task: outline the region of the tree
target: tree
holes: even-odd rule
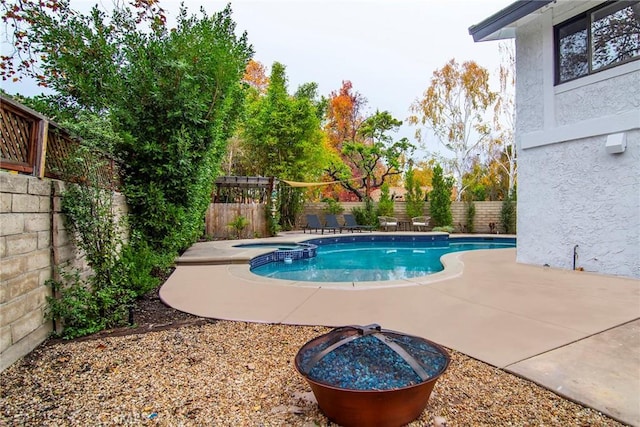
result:
[[[241,136],[245,150],[249,155],[253,173],[266,176],[274,176],[284,179],[301,181],[319,179],[322,173],[325,153],[320,123],[314,103],[315,93],[315,86],[305,86],[306,90],[299,92],[297,97],[288,94],[286,68],[276,61],[272,67],[270,82],[266,94],[248,105],[246,118],[243,123]]]
[[[327,138],[327,143],[337,156],[330,169],[341,170],[334,175],[348,176],[356,172],[348,170],[351,169],[339,159],[342,155],[344,141],[353,141],[357,139],[357,132],[365,118],[363,112],[367,102],[366,98],[361,94],[353,89],[352,81],[345,80],[338,91],[332,91],[326,101],[324,123],[324,131]],[[334,195],[340,200],[346,201],[359,199],[343,185],[327,185],[322,188],[322,192],[325,196]]]
[[[401,161],[406,153],[414,148],[406,137],[394,142],[389,132],[398,130],[402,122],[392,117],[388,111],[381,112],[377,111],[374,115],[364,121],[356,134],[356,140],[344,141],[342,145],[342,162],[333,161],[325,171],[332,179],[341,181],[341,185],[356,196],[360,201],[370,198],[371,191],[382,186],[388,178],[402,173]]]
[[[445,226],[451,226],[453,222],[451,208],[451,192],[453,184],[453,180],[443,176],[443,168],[438,164],[433,168],[432,190],[429,194],[430,208],[430,215],[433,222],[434,226],[438,227]]]
[[[416,126],[426,125],[445,147],[455,155],[449,163],[454,176],[457,198],[459,201],[465,188],[461,179],[470,166],[472,160],[484,147],[490,138],[490,128],[483,115],[495,100],[496,94],[489,89],[489,72],[473,61],[468,61],[460,65],[453,58],[443,67],[434,72],[430,85],[424,93],[422,98],[417,100],[411,105],[410,110],[413,114],[408,119],[410,124]],[[415,134],[419,141],[423,141],[422,129],[418,128]]]
[[[247,112],[240,134],[241,142],[246,157],[247,173],[296,181],[317,181],[321,176],[329,154],[325,145],[318,112],[317,87],[314,83],[301,86],[293,97],[287,91],[287,79],[284,65],[277,62],[272,65],[270,82],[265,95],[251,100],[247,107]],[[298,213],[302,208],[302,190],[283,187],[280,192],[280,222],[283,227],[288,228],[293,226]]]
[[[516,183],[517,171],[517,156],[514,133],[515,125],[515,55],[513,43],[509,44],[501,44],[500,48],[503,58],[503,62],[500,66],[499,71],[499,92],[497,93],[496,102],[494,109],[494,129],[495,135],[492,140],[491,147],[492,156],[496,165],[499,166],[506,175],[507,181],[507,194],[511,195],[514,191]]]
[[[497,200],[491,193],[494,188],[494,184],[492,180],[493,176],[487,172],[487,168],[479,162],[474,162],[472,169],[463,175],[463,183],[466,188],[464,198],[467,201],[474,200],[479,201],[483,201],[487,199],[492,200]]]
[[[109,14],[95,6],[86,16],[72,9],[67,1],[41,2],[26,0],[5,9],[4,18],[15,25],[13,37],[18,43],[15,55],[2,58],[5,69],[33,77],[56,92],[48,99],[69,110],[85,110],[110,117],[122,141],[114,147],[114,154],[125,161],[121,170],[134,233],[161,253],[178,251],[187,247],[199,237],[212,186],[228,137],[232,134],[243,100],[243,92],[240,80],[253,51],[244,34],[237,37],[229,6],[211,16],[188,17],[186,9],[181,9],[175,28],[169,29],[156,1],[136,1],[133,8],[118,2]],[[14,60],[25,60],[16,68]]]
[[[427,161],[419,161],[412,165],[414,179],[421,188],[425,188],[425,192],[427,192],[426,188],[430,187],[431,185],[433,173],[433,168],[435,164],[435,160],[431,159]]]

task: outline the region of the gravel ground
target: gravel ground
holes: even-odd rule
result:
[[[145,332],[140,328],[132,335],[113,334],[80,341],[47,343],[0,374],[0,425],[48,425],[101,426],[154,424],[162,426],[327,426],[332,424],[320,413],[309,387],[292,366],[295,354],[306,341],[330,330],[322,327],[304,327],[221,321],[200,321],[155,331],[150,328]],[[437,382],[426,410],[411,426],[439,425],[444,417],[448,426],[611,426],[622,425],[595,411],[575,404],[529,382],[451,350],[452,361],[449,369]]]

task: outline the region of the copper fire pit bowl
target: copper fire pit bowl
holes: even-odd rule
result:
[[[402,426],[418,418],[426,407],[431,393],[437,380],[446,370],[450,361],[449,353],[437,344],[422,338],[382,329],[378,324],[364,326],[352,326],[337,328],[326,334],[314,338],[301,347],[295,358],[295,367],[308,382],[318,402],[319,408],[331,421],[346,427],[354,426],[363,427],[371,426],[380,427]]]

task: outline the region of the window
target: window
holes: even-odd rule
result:
[[[607,3],[600,7],[586,12],[560,24],[555,27],[556,65],[556,85],[608,68],[633,60],[640,59],[640,0],[631,1],[627,0],[622,0]]]

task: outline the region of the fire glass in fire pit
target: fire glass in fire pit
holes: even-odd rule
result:
[[[344,426],[400,426],[417,418],[424,409],[437,379],[447,368],[450,360],[448,353],[440,346],[425,339],[383,329],[377,324],[365,326],[353,326],[338,328],[307,343],[299,350],[295,360],[296,368],[308,381],[318,401],[319,407],[329,419]]]

